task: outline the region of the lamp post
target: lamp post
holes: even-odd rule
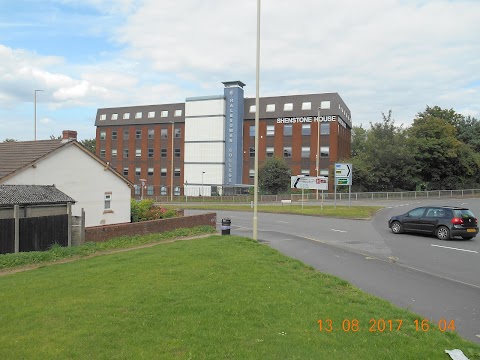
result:
[[[203,197],[204,193],[203,188],[204,181],[204,177],[203,177],[205,173],[205,171],[202,171],[202,179],[201,183],[202,183],[201,189],[202,203],[204,200],[204,195]]]
[[[320,118],[320,107],[318,107],[317,129],[317,147],[316,166],[316,175],[318,179],[319,173],[320,153],[320,123],[321,125]],[[317,188],[316,193],[316,200],[318,200],[319,191]]]
[[[260,60],[260,20],[261,0],[257,0],[257,27],[256,50],[256,98],[255,105],[256,103],[255,116],[255,140],[254,179],[254,197],[253,220],[253,239],[257,241],[258,235],[258,215],[257,217],[258,209],[258,165],[259,157],[258,159],[259,137],[259,82]]]
[[[36,110],[37,96],[37,92],[44,91],[40,89],[35,89],[34,92],[34,141],[36,141]]]
[[[174,177],[174,122],[172,121],[169,122],[172,124],[172,131],[171,138],[172,136],[171,147],[171,202],[173,202],[173,197],[174,187],[173,183]]]

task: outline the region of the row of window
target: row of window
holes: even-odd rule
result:
[[[161,129],[161,135],[160,133],[162,139],[167,139],[168,137],[169,129]],[[148,139],[154,139],[155,133],[155,129],[148,129],[148,131],[147,135]],[[174,131],[174,137],[177,138],[181,138],[181,129],[179,128],[175,128]],[[128,140],[129,138],[129,130],[124,128],[123,133],[123,140]],[[136,130],[135,133],[135,138],[138,139],[142,139],[142,130]],[[113,131],[112,130],[111,135],[112,140],[117,140],[118,136],[118,131]],[[100,140],[105,140],[106,138],[106,131],[101,131],[100,134]]]
[[[160,151],[160,157],[163,158],[167,158],[167,148],[161,148]],[[179,148],[175,148],[174,151],[174,157],[179,158],[181,157],[181,149]],[[137,158],[141,158],[142,156],[142,149],[138,148],[136,149],[135,150],[135,157]],[[154,156],[154,150],[153,148],[149,148],[147,149],[148,153],[148,158],[153,158]],[[124,159],[129,158],[129,149],[123,149],[123,157]],[[106,155],[106,150],[101,148],[100,153],[100,157],[105,159]],[[112,158],[116,158],[118,153],[116,149],[112,149],[111,152],[111,156]]]
[[[329,146],[321,146],[320,149],[320,157],[323,158],[328,158],[329,156]],[[310,147],[302,147],[301,150],[301,158],[305,158],[309,159],[310,157]],[[286,158],[291,158],[292,156],[292,147],[284,147],[283,150],[283,157]],[[269,157],[273,157],[274,155],[274,147],[266,147],[266,156]],[[249,151],[249,156],[252,158],[256,157],[255,156],[255,148],[250,146]]]
[[[321,135],[330,135],[330,123],[320,123],[320,131]],[[283,128],[283,136],[292,136],[292,124],[285,124]],[[311,135],[311,124],[302,124],[302,134],[307,136]],[[266,136],[275,136],[275,125],[267,125],[266,130]],[[249,131],[250,138],[255,136],[255,125],[251,125]]]
[[[283,104],[283,111],[292,111],[294,110],[293,103],[287,103]],[[312,108],[312,103],[310,102],[303,102],[301,108],[301,110],[311,110]],[[321,101],[320,108],[323,109],[330,109],[330,101]],[[276,109],[276,105],[274,104],[267,104],[266,107],[266,112],[274,112]],[[255,113],[256,111],[256,105],[251,105],[249,111],[251,113]]]
[[[174,171],[174,177],[180,177],[181,175],[181,169],[179,168],[175,168]],[[160,171],[160,176],[164,177],[167,176],[167,168],[161,168]],[[154,168],[150,166],[147,170],[147,175],[152,176],[154,175]],[[123,171],[123,175],[128,177],[129,173],[129,168],[124,166]],[[141,168],[136,166],[135,171],[135,175],[137,176],[141,176]]]
[[[328,177],[329,175],[329,170],[327,169],[320,169],[319,174],[319,176],[323,176]],[[300,174],[303,175],[310,176],[310,169],[301,169]],[[249,177],[250,179],[254,179],[255,174],[255,170],[254,169],[250,169],[249,172]]]
[[[160,112],[160,117],[165,118],[169,116],[169,112],[168,110],[164,110]],[[177,117],[181,117],[182,115],[182,111],[183,110],[179,109],[174,111],[174,116]],[[136,112],[135,115],[135,119],[142,119],[143,117],[143,112]],[[150,118],[155,118],[155,111],[151,111],[147,113],[147,117]],[[125,114],[124,112],[122,118],[126,120],[130,119],[130,114],[131,113],[127,112]],[[118,113],[113,113],[111,116],[111,120],[118,120]],[[107,119],[107,115],[105,114],[101,114],[99,119],[103,121]]]
[[[152,185],[147,185],[146,188],[146,195],[149,196],[153,196],[154,194],[154,186]],[[168,187],[163,185],[160,185],[160,195],[168,195]],[[173,195],[178,196],[182,195],[181,194],[181,190],[180,186],[175,186],[174,188]],[[134,185],[135,193],[135,195],[141,195],[141,186],[139,185]]]

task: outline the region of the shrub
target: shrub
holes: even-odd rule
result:
[[[170,218],[176,217],[176,210],[168,210],[160,206],[155,206],[153,200],[148,199],[144,199],[140,201],[133,200],[132,198],[131,203],[131,216],[132,222],[136,222],[161,219]]]

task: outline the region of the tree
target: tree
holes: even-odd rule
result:
[[[94,154],[96,153],[96,139],[94,138],[92,139],[85,139],[80,142],[81,144],[91,152]]]
[[[275,194],[284,193],[288,191],[290,184],[291,176],[291,172],[289,167],[283,158],[273,157],[275,158],[269,158],[263,162],[259,169],[259,188],[267,194]]]
[[[50,135],[50,140],[61,140],[62,138],[62,136],[60,135],[58,136]]]
[[[2,142],[16,142],[16,140],[11,138],[7,138]]]

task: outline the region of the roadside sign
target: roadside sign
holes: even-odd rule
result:
[[[291,188],[300,189],[311,189],[324,190],[328,190],[328,177],[321,176],[315,177],[300,175],[295,176],[291,176]]]
[[[349,183],[349,178],[336,178],[336,185],[351,185],[350,181]]]
[[[344,163],[336,163],[335,166],[335,185],[352,185],[352,164]]]

